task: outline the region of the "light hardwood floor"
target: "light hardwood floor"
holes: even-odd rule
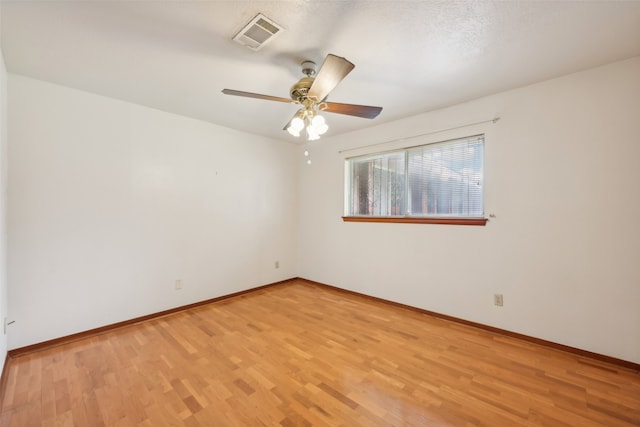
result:
[[[408,310],[302,281],[294,281],[109,332],[101,335],[14,358],[7,364],[8,376],[0,418],[0,426],[285,426],[580,426],[640,426],[640,373]]]

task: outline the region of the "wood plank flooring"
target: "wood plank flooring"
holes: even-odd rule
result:
[[[640,426],[640,373],[440,319],[299,280],[119,329],[108,333],[14,358],[7,364],[8,377],[1,408],[0,426],[126,426],[143,427],[152,426],[368,426]]]

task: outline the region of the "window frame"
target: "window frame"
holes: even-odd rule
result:
[[[377,152],[351,157],[345,159],[345,169],[344,190],[345,190],[343,222],[363,222],[386,223],[405,223],[483,226],[488,222],[484,212],[484,153],[486,136],[483,132],[479,134],[464,136],[396,149]],[[482,164],[483,184],[482,195],[483,213],[479,217],[449,216],[432,215],[434,216],[412,215],[408,214],[408,197],[404,201],[404,205],[405,212],[404,216],[395,215],[391,216],[379,215],[348,215],[352,201],[353,170],[351,162],[355,159],[360,158],[373,157],[386,154],[402,152],[406,159],[409,152],[418,148],[433,145],[450,143],[459,140],[468,140],[475,138],[482,138],[483,157]],[[405,194],[409,194],[409,183],[405,182]],[[406,170],[407,166],[405,160],[405,176],[408,172]]]

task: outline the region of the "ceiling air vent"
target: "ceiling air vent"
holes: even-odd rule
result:
[[[254,18],[237,34],[233,38],[233,40],[247,47],[252,50],[257,51],[261,49],[266,44],[284,30],[284,28],[262,14],[259,14]]]

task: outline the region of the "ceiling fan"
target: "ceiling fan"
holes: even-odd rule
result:
[[[345,58],[330,54],[325,59],[316,76],[316,64],[311,61],[305,61],[301,64],[303,73],[307,77],[303,77],[290,88],[290,99],[223,88],[222,93],[229,95],[240,96],[302,105],[294,116],[284,128],[293,136],[299,136],[301,131],[305,129],[309,140],[315,140],[327,131],[328,127],[324,119],[319,113],[323,111],[371,119],[376,118],[381,111],[382,107],[367,106],[341,103],[327,102],[326,99],[330,92],[351,72],[355,66]]]

